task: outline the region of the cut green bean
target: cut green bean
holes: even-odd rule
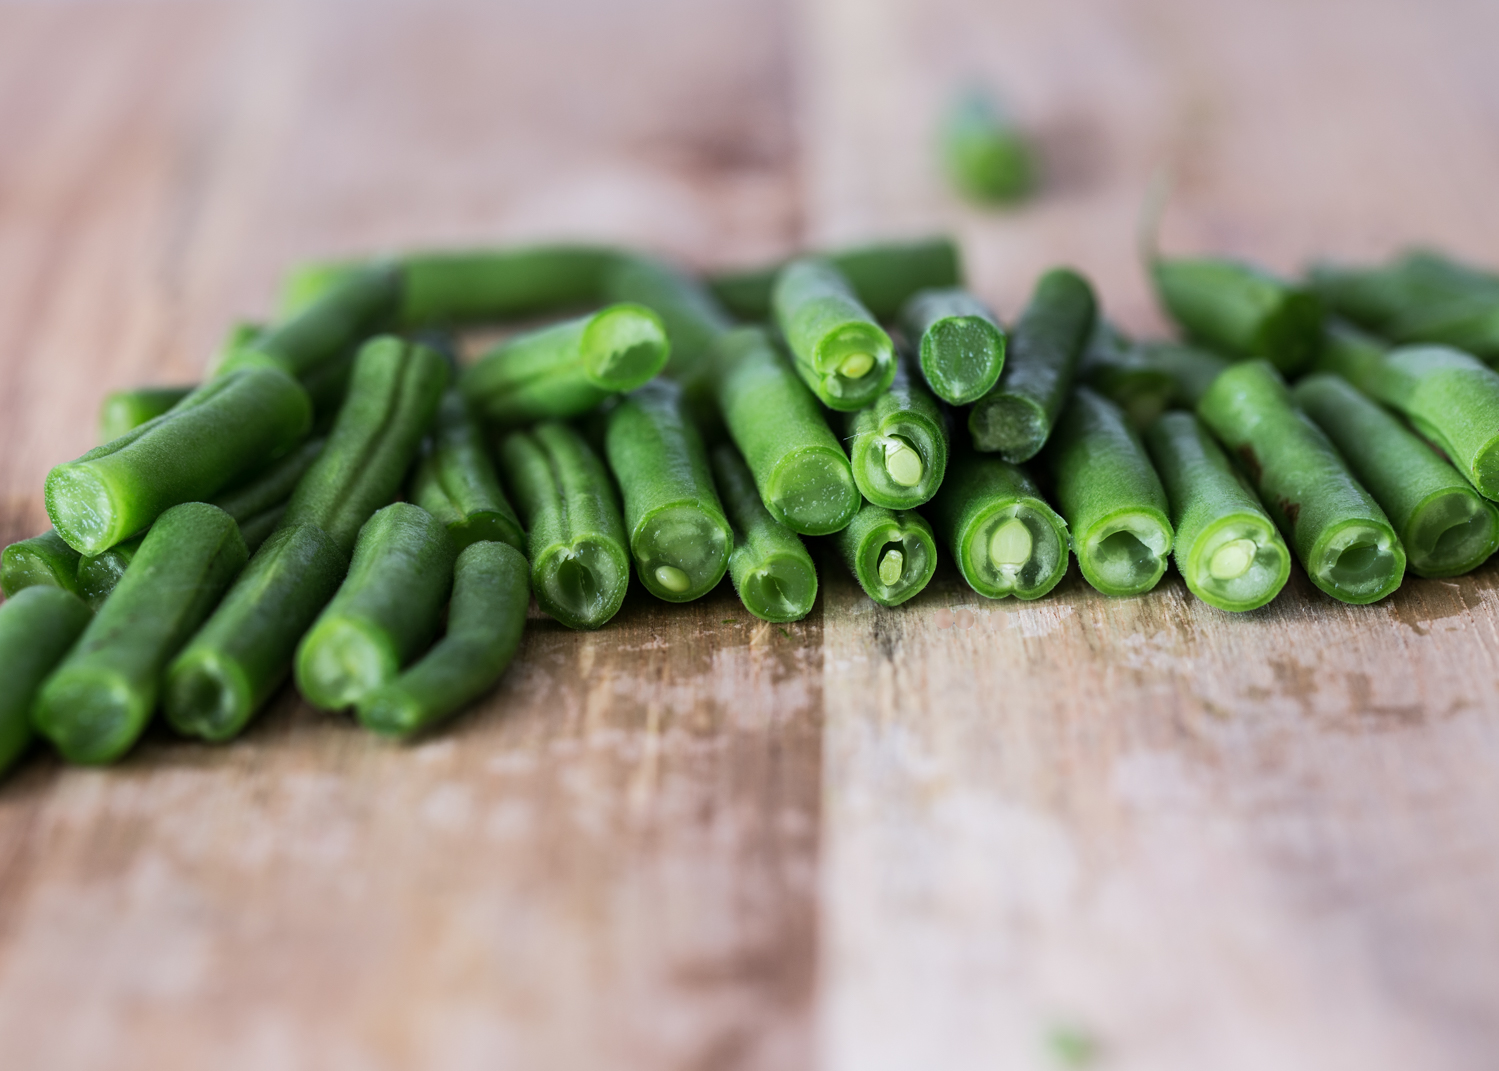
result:
[[[117,391],[107,395],[102,405],[99,420],[99,442],[108,443],[169,411],[195,389],[189,386],[170,386]]]
[[[1314,360],[1322,342],[1323,308],[1317,294],[1243,262],[1217,258],[1156,258],[1151,263],[1151,274],[1161,306],[1192,340],[1238,358],[1264,358],[1284,373],[1295,374]]]
[[[1327,433],[1361,483],[1368,489],[1395,527],[1407,554],[1409,567],[1419,575],[1433,578],[1460,575],[1480,566],[1499,546],[1499,511],[1475,491],[1466,479],[1387,411],[1337,375],[1317,374],[1303,378],[1292,390],[1293,400]]]
[[[326,710],[346,709],[393,680],[431,643],[452,588],[455,551],[445,527],[426,511],[409,503],[395,503],[377,512],[361,530],[346,579],[297,648],[294,674],[299,691],[313,705]]]
[[[374,511],[390,502],[396,495],[433,420],[449,380],[448,364],[438,353],[427,347],[385,335],[367,342],[359,352],[348,397],[329,436],[325,449],[297,485],[282,523],[287,527],[313,523],[328,533],[346,554],[351,554],[359,532]]]
[[[1285,587],[1291,567],[1290,551],[1257,497],[1194,414],[1176,411],[1165,414],[1146,431],[1145,439],[1169,499],[1175,535],[1174,560],[1190,591],[1200,600],[1225,611],[1243,612],[1268,604]]]
[[[481,432],[461,393],[452,389],[442,399],[429,450],[418,467],[411,488],[411,499],[445,525],[457,551],[479,541],[499,541],[524,552],[525,537],[516,514],[501,488]]]
[[[46,480],[46,506],[58,533],[81,554],[97,554],[145,529],[165,510],[180,503],[206,500],[247,473],[290,449],[309,432],[313,411],[307,393],[289,377],[271,369],[249,369],[208,383],[168,413],[73,461],[53,468]]]
[[[605,445],[608,462],[622,492],[624,521],[638,577],[653,595],[670,602],[689,602],[713,590],[727,570],[733,535],[715,490],[706,450],[685,409],[679,387],[665,380],[643,387],[624,398],[608,415]]]
[[[106,763],[120,759],[134,744],[155,710],[164,668],[212,610],[246,562],[247,554],[236,522],[219,508],[204,503],[186,503],[166,511],[154,524],[116,590],[84,632],[80,640],[42,689],[32,715],[37,729],[50,739],[69,762]]]
[[[566,419],[588,412],[610,396],[639,387],[656,376],[667,364],[670,348],[661,318],[653,311],[639,304],[613,304],[593,314],[513,337],[480,358],[462,377],[459,385],[475,411],[490,422],[510,427],[545,419]]]
[[[711,365],[718,337],[734,326],[727,312],[701,281],[667,262],[644,256],[622,256],[607,276],[606,291],[609,301],[633,303],[650,308],[660,316],[670,345],[670,358],[665,372],[691,390],[696,384],[711,378]]]
[[[25,752],[34,735],[29,715],[38,689],[83,632],[92,617],[86,605],[74,594],[54,586],[33,586],[8,599],[0,609],[0,664],[5,670],[0,676],[0,776],[7,772]]]
[[[1066,523],[1044,500],[1025,470],[997,458],[966,452],[954,457],[946,480],[933,502],[932,515],[936,529],[970,587],[984,597],[1001,598],[1010,595],[1027,600],[1040,598],[1052,590],[1067,572],[1069,540]]]
[[[1170,372],[1153,361],[1144,348],[1133,343],[1111,323],[1100,317],[1096,322],[1078,368],[1077,379],[1117,405],[1133,428],[1143,428],[1156,419],[1174,399],[1175,383]]]
[[[898,363],[893,386],[870,406],[845,416],[844,429],[854,479],[865,500],[890,509],[912,509],[928,501],[937,491],[946,470],[948,450],[948,429],[946,419],[935,398]]]
[[[773,295],[774,315],[793,359],[794,368],[823,404],[835,410],[852,411],[868,405],[889,387],[895,371],[893,343],[868,310],[858,300],[847,279],[828,261],[810,257],[788,263],[777,278]]]
[[[1017,463],[1031,459],[1044,445],[1072,387],[1081,356],[1091,334],[1097,305],[1091,287],[1083,277],[1067,269],[1054,269],[1042,277],[1012,334],[1004,369],[994,389],[976,402],[969,414],[969,427],[975,450],[999,453],[1005,460]]]
[[[520,644],[529,602],[528,564],[522,553],[507,544],[485,541],[471,544],[458,555],[454,571],[452,599],[446,634],[425,656],[396,679],[365,694],[356,704],[358,720],[367,728],[386,735],[405,737],[434,727],[487,691],[503,674]]]
[[[961,288],[920,290],[907,301],[900,315],[902,330],[910,347],[916,352],[925,381],[938,397],[954,405],[968,405],[993,389],[1001,373],[1005,358],[1007,338],[996,317],[977,298]]]
[[[348,557],[331,537],[313,524],[279,528],[261,547],[206,625],[196,634],[167,670],[163,699],[167,719],[178,732],[213,742],[226,742],[241,733],[289,675],[297,643],[338,588],[348,568]]]
[[[1177,407],[1194,409],[1218,375],[1234,363],[1219,355],[1198,347],[1169,342],[1148,342],[1140,346],[1140,353],[1150,367],[1157,369],[1170,380],[1170,403]]]
[[[577,432],[560,423],[544,422],[527,431],[510,433],[500,444],[499,463],[526,529],[532,589],[541,608],[564,625],[576,629],[596,629],[607,623],[620,608],[628,586],[630,559],[623,520],[612,483],[600,460]]]
[[[1068,526],[1074,551],[1084,578],[1101,593],[1113,596],[1136,595],[1153,589],[1165,572],[1173,538],[1166,493],[1146,451],[1118,408],[1087,388],[1078,388],[1062,415],[1048,451],[1058,507]]]
[[[720,340],[717,397],[729,434],[745,458],[767,509],[775,519],[803,535],[826,535],[844,528],[859,509],[860,497],[847,456],[830,428],[822,408],[764,330],[750,327],[730,331]]]
[[[1345,602],[1364,605],[1386,597],[1401,584],[1407,554],[1383,510],[1354,476],[1325,433],[1294,405],[1282,379],[1269,362],[1256,360],[1233,365],[1217,377],[1199,405],[1198,414],[1224,445],[1240,459],[1269,511],[1313,583],[1326,593]]]
[[[603,299],[605,281],[619,255],[613,248],[583,245],[542,245],[506,248],[411,253],[401,259],[407,281],[401,321],[408,327],[434,325],[457,326],[524,319],[599,304]]]
[[[895,607],[909,600],[923,590],[934,574],[937,562],[936,544],[930,525],[917,512],[892,510],[867,502],[846,528],[833,537],[835,546],[867,595],[882,606]]]
[[[712,461],[717,485],[734,534],[734,547],[729,559],[729,573],[743,604],[755,617],[774,622],[798,621],[811,611],[817,592],[817,576],[813,560],[796,533],[774,518],[762,503],[752,475],[735,447],[725,444],[713,450]]]
[[[1338,373],[1365,393],[1404,416],[1416,431],[1437,447],[1486,498],[1499,501],[1499,374],[1468,354],[1444,346],[1410,346],[1387,351],[1380,342],[1346,327],[1334,327],[1330,332],[1318,369]]]
[[[978,203],[1011,204],[1023,200],[1033,192],[1037,181],[1037,163],[1027,139],[1015,122],[987,93],[972,89],[956,100],[944,119],[940,133],[941,155],[949,180],[960,194]]]
[[[78,574],[80,555],[61,538],[53,528],[39,535],[7,546],[0,558],[0,592],[9,598],[32,586],[48,586],[61,588],[75,594],[80,594]]]

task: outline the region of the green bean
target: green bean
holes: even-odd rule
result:
[[[609,301],[634,303],[651,309],[660,316],[670,345],[670,359],[665,372],[691,390],[697,383],[711,378],[713,356],[718,337],[734,326],[731,318],[704,284],[696,278],[661,260],[643,256],[621,256],[607,276],[605,290]]]
[[[1173,376],[1151,359],[1146,350],[1130,340],[1112,324],[1099,317],[1080,361],[1077,379],[1119,406],[1132,426],[1138,429],[1147,426],[1163,412],[1172,401],[1175,387]]]
[[[39,535],[7,546],[0,558],[0,592],[9,598],[32,586],[49,586],[61,588],[75,594],[80,594],[78,575],[80,555],[61,538],[53,528]]]
[[[142,533],[113,546],[97,555],[81,557],[77,568],[78,592],[96,613],[117,586],[136,555],[145,538],[146,533]]]
[[[220,509],[203,503],[186,503],[166,511],[155,523],[115,591],[83,633],[82,638],[42,688],[32,716],[37,729],[53,741],[67,761],[106,764],[123,756],[137,740],[156,707],[163,669],[212,610],[246,562],[247,553],[235,521]]]
[[[1037,180],[1037,163],[1027,139],[1013,120],[985,93],[973,89],[955,101],[943,121],[940,137],[943,162],[950,181],[959,193],[976,202],[996,204],[1014,204],[1033,193]]]
[[[1266,506],[1314,584],[1332,597],[1355,604],[1371,603],[1388,595],[1400,585],[1407,556],[1384,512],[1354,476],[1325,433],[1293,404],[1286,386],[1272,365],[1260,359],[1237,364],[1218,375],[1198,406],[1199,416],[1232,453],[1238,455]]]
[[[163,698],[167,719],[178,732],[221,743],[239,735],[289,675],[297,643],[337,590],[347,571],[349,558],[327,533],[311,523],[278,529],[268,538],[205,626],[193,638],[172,663],[166,675]]]
[[[543,245],[524,247],[412,253],[401,258],[407,280],[401,320],[405,326],[444,325],[453,326],[531,318],[601,303],[606,279],[620,254],[612,248],[581,245]]]
[[[1145,438],[1171,505],[1171,520],[1175,530],[1174,560],[1191,593],[1208,604],[1227,611],[1244,612],[1268,604],[1283,588],[1290,574],[1291,553],[1258,499],[1195,415],[1183,411],[1167,412],[1148,429]]]
[[[936,544],[929,522],[913,511],[893,511],[867,502],[846,528],[832,537],[837,549],[867,595],[882,606],[895,607],[909,600],[923,590],[934,574],[937,562]]]
[[[287,454],[227,491],[215,497],[212,502],[242,524],[288,501],[303,478],[323,453],[327,440],[321,437],[308,439]]]
[[[623,516],[638,577],[653,595],[670,602],[689,602],[713,590],[727,570],[733,535],[715,490],[706,450],[687,414],[678,385],[664,381],[647,385],[622,399],[607,417],[606,456],[623,495]]]
[[[725,443],[713,451],[712,459],[717,485],[734,533],[734,547],[729,558],[729,572],[743,605],[754,615],[770,622],[798,621],[811,611],[817,592],[817,576],[813,560],[797,534],[777,520],[764,507],[750,471],[735,448]]]
[[[972,403],[993,388],[1002,371],[1008,338],[996,318],[982,303],[961,287],[920,290],[905,303],[900,318],[906,341],[917,352],[924,379],[936,395],[954,406]]]
[[[411,488],[410,499],[444,524],[458,551],[479,541],[498,541],[524,551],[525,537],[516,514],[501,487],[483,437],[460,392],[450,389],[442,400],[429,450],[418,467]]]
[[[1409,567],[1420,576],[1443,577],[1463,574],[1481,565],[1499,546],[1499,510],[1475,492],[1466,479],[1389,413],[1342,378],[1324,373],[1304,377],[1292,391],[1293,400],[1323,429],[1393,523],[1408,556]]]
[[[1239,358],[1264,358],[1287,375],[1300,371],[1315,359],[1321,342],[1323,318],[1322,302],[1312,290],[1289,283],[1245,262],[1215,258],[1156,258],[1150,266],[1157,296],[1166,312],[1196,342]]]
[[[361,530],[346,580],[297,648],[294,674],[299,691],[313,705],[326,710],[346,709],[397,677],[431,642],[452,588],[455,550],[444,526],[422,508],[406,503],[395,503],[377,512]]]
[[[1370,396],[1401,414],[1417,431],[1441,451],[1484,497],[1499,501],[1499,374],[1468,354],[1443,346],[1410,346],[1387,351],[1378,342],[1351,329],[1333,328],[1318,369],[1339,374]]]
[[[26,750],[33,737],[30,713],[37,690],[82,633],[93,615],[75,594],[56,587],[38,586],[24,590],[0,605],[0,664],[5,668],[0,677],[0,776],[10,769]]]
[[[997,458],[965,452],[954,457],[947,477],[933,504],[931,513],[937,530],[958,565],[961,575],[974,591],[990,599],[1012,595],[1027,600],[1040,598],[1052,590],[1067,572],[1069,540],[1066,523],[1044,500],[1025,470]]]
[[[803,535],[826,535],[844,528],[859,509],[860,496],[848,459],[828,424],[822,408],[763,329],[748,327],[728,332],[719,343],[720,370],[716,395],[729,433],[751,469],[765,507],[776,520]]]
[[[46,479],[47,509],[59,534],[81,554],[96,554],[143,530],[165,510],[180,503],[207,499],[250,471],[292,448],[309,430],[313,416],[307,392],[284,374],[268,369],[249,369],[208,383],[169,412],[72,462],[54,467]]]
[[[1005,460],[1017,463],[1031,459],[1045,443],[1071,389],[1081,355],[1092,331],[1096,308],[1092,288],[1083,277],[1067,269],[1054,269],[1042,277],[1012,334],[1004,370],[994,389],[977,401],[969,413],[969,427],[975,449],[986,452],[998,452]]]
[[[1193,410],[1217,376],[1233,363],[1211,351],[1192,346],[1169,342],[1148,342],[1139,347],[1141,354],[1149,366],[1158,370],[1170,380],[1169,398],[1172,405]]]
[[[925,239],[885,242],[823,254],[844,275],[865,307],[880,320],[893,319],[911,295],[922,289],[961,286],[962,274],[957,246],[950,237],[942,236]],[[722,304],[740,320],[762,321],[771,318],[774,282],[784,263],[767,267],[727,272],[710,277],[707,283]]]
[[[499,444],[500,467],[528,533],[527,553],[531,563],[531,586],[541,608],[564,625],[576,629],[595,629],[608,622],[621,606],[628,585],[630,561],[619,503],[605,467],[579,434],[563,424],[545,421],[529,430],[511,433]]]
[[[432,349],[385,335],[368,341],[359,351],[349,395],[330,434],[325,449],[297,485],[282,523],[286,528],[311,523],[326,531],[346,554],[351,554],[359,532],[374,511],[394,499],[435,415],[449,380],[448,364]]]
[[[777,278],[773,295],[774,315],[792,356],[795,369],[823,404],[835,410],[851,411],[868,405],[889,387],[895,371],[893,343],[868,310],[858,300],[848,282],[829,261],[805,257],[788,264]]]
[[[524,555],[507,544],[485,541],[471,544],[458,555],[454,571],[452,600],[446,634],[423,658],[396,679],[367,693],[356,704],[358,720],[368,729],[392,736],[408,736],[436,725],[484,693],[501,677],[517,650],[523,632],[529,600],[528,565]]]
[[[614,394],[634,389],[655,377],[667,364],[670,349],[662,319],[653,311],[639,304],[614,304],[592,314],[510,338],[481,358],[461,376],[460,388],[477,413],[493,423],[512,427],[544,419],[562,419],[582,415]]]
[[[937,492],[946,469],[948,450],[948,428],[946,419],[935,398],[897,361],[897,374],[890,389],[865,408],[845,416],[844,427],[854,480],[866,500],[890,509],[912,509],[928,501]]]
[[[1165,572],[1173,538],[1166,493],[1146,451],[1115,405],[1086,388],[1079,387],[1060,418],[1048,452],[1057,503],[1071,533],[1073,547],[1084,578],[1101,593],[1114,596],[1136,595],[1153,589]]]
[[[116,391],[107,395],[101,407],[99,422],[99,442],[108,444],[130,431],[166,413],[191,393],[194,388],[186,386],[173,386]]]

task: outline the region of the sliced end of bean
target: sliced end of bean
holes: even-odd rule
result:
[[[34,715],[35,727],[50,739],[68,762],[86,764],[108,764],[120,758],[133,744],[152,711],[155,696],[144,696],[126,680],[112,673],[96,669],[64,668],[43,688]]]
[[[584,537],[570,546],[560,548],[537,561],[533,568],[533,585],[540,607],[569,627],[583,629],[598,628],[607,622],[619,608],[628,579],[627,567],[623,568],[609,545]]]
[[[227,741],[240,733],[253,715],[255,707],[251,687],[241,667],[212,650],[198,649],[187,653],[171,666],[165,689],[164,704],[168,720],[179,732],[213,742]]]
[[[1066,563],[1066,550],[1051,519],[1032,506],[1022,502],[1013,502],[983,517],[971,528],[964,546],[964,572],[970,583],[980,593],[993,598],[1014,594],[1022,598],[1034,598],[1050,590],[1060,578]]]
[[[688,601],[704,594],[719,582],[726,570],[731,547],[729,535],[719,524],[695,506],[683,505],[664,508],[647,517],[634,538],[632,548],[642,581],[653,594],[669,601]]]
[[[923,529],[908,523],[887,525],[874,529],[861,552],[861,567],[866,593],[884,606],[894,607],[913,597],[925,587],[935,568],[935,560],[929,534]],[[870,590],[873,582],[878,582],[878,589]]]
[[[1163,575],[1171,542],[1170,532],[1157,517],[1143,513],[1129,513],[1113,517],[1093,528],[1083,540],[1079,561],[1089,582],[1106,594],[1121,595],[1135,594],[1151,589]]]
[[[982,452],[997,452],[1008,462],[1021,463],[1034,457],[1045,443],[1050,431],[1050,423],[1045,412],[1031,400],[1011,395],[997,395],[979,401],[970,412],[969,427],[975,449]]]
[[[815,362],[817,371],[822,377],[822,385],[830,398],[845,402],[855,408],[861,407],[880,393],[892,367],[893,347],[887,335],[873,324],[852,323],[829,335],[819,345]]]
[[[798,620],[809,612],[816,596],[817,580],[815,571],[805,562],[789,555],[779,555],[769,559],[758,569],[747,576],[741,586],[740,596],[747,608],[763,619],[779,622]]]
[[[583,334],[582,349],[585,367],[598,386],[611,391],[628,391],[640,386],[652,379],[665,367],[669,353],[667,338],[661,319],[646,307],[630,304],[620,304],[604,309],[591,319]]]
[[[920,342],[920,357],[923,371],[934,392],[952,404],[967,404],[975,401],[993,387],[1002,368],[1004,350],[1003,337],[992,323],[977,316],[950,316],[935,322]]]
[[[1479,492],[1490,500],[1499,501],[1499,436],[1475,452],[1469,477]]]
[[[1202,600],[1220,609],[1231,611],[1245,611],[1265,605],[1280,591],[1289,575],[1290,554],[1278,533],[1265,517],[1249,514],[1228,515],[1203,532],[1196,544],[1179,562],[1184,562],[1183,573],[1190,590]]]
[[[1486,560],[1499,544],[1499,515],[1491,505],[1469,491],[1448,490],[1431,496],[1417,506],[1405,528],[1403,540],[1411,569],[1423,576],[1452,576],[1466,573]]]
[[[297,657],[296,676],[298,688],[310,703],[325,710],[342,709],[352,705],[365,695],[398,675],[401,665],[383,630],[369,627],[357,619],[333,616],[321,620],[303,641]]]
[[[780,520],[800,535],[827,535],[845,528],[859,508],[861,499],[847,460],[842,454],[829,451],[804,451],[788,458],[773,471],[766,490],[766,506]]]
[[[81,555],[98,555],[131,533],[116,531],[116,519],[119,511],[108,484],[89,467],[67,464],[55,467],[46,478],[45,497],[48,512],[59,535]]]
[[[1346,602],[1361,604],[1377,601],[1394,591],[1399,585],[1403,574],[1404,553],[1389,528],[1359,520],[1346,523],[1331,530],[1313,547],[1306,563],[1309,575],[1322,590]]]

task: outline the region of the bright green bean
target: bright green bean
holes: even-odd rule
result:
[[[1087,388],[1079,388],[1062,414],[1047,453],[1053,475],[1056,501],[1068,526],[1082,576],[1101,593],[1114,596],[1136,595],[1153,589],[1165,572],[1173,538],[1167,495],[1145,449],[1116,406]]]
[[[868,310],[858,300],[850,284],[829,261],[805,257],[788,264],[777,278],[773,295],[774,316],[792,356],[794,368],[823,404],[835,410],[851,411],[868,405],[889,387],[895,372],[894,345]]]
[[[720,339],[717,397],[729,434],[745,458],[767,509],[777,520],[803,535],[827,535],[845,527],[859,509],[860,495],[845,452],[828,426],[823,409],[763,329],[740,327]]]
[[[1145,438],[1171,505],[1171,520],[1175,530],[1174,560],[1190,591],[1207,604],[1227,611],[1244,612],[1267,604],[1284,588],[1291,566],[1291,553],[1257,497],[1194,414],[1175,410],[1165,414],[1148,429]]]
[[[80,640],[40,692],[33,715],[36,728],[53,741],[67,761],[83,763],[109,763],[121,757],[133,746],[155,710],[164,668],[212,610],[246,562],[247,553],[235,521],[220,509],[203,503],[186,503],[166,511],[155,523],[115,591],[84,632]]]
[[[1159,416],[1173,400],[1175,381],[1170,373],[1151,359],[1144,348],[1133,343],[1111,323],[1101,317],[1097,320],[1078,367],[1077,379],[1119,406],[1132,426],[1137,429],[1147,426]]]
[[[0,776],[7,772],[23,754],[34,736],[29,714],[38,689],[76,641],[92,617],[87,607],[75,594],[56,587],[35,586],[8,598],[0,608],[0,664],[5,670],[0,676]]]
[[[0,591],[9,599],[30,586],[49,586],[61,588],[75,594],[80,594],[78,574],[80,555],[59,536],[53,528],[39,535],[7,546],[0,558]]]
[[[903,332],[910,347],[917,353],[925,381],[937,396],[954,405],[964,405],[976,401],[994,387],[1004,366],[1007,338],[996,317],[976,298],[961,287],[920,290],[905,303],[900,318]]]
[[[1005,367],[994,389],[977,401],[969,413],[969,427],[975,450],[999,453],[1005,460],[1017,463],[1031,459],[1045,443],[1071,389],[1079,362],[1093,327],[1097,305],[1091,287],[1083,277],[1067,269],[1054,269],[1041,278],[1011,337]]]
[[[997,458],[964,452],[954,457],[947,477],[931,508],[934,525],[970,587],[984,597],[999,598],[1011,595],[1027,600],[1040,598],[1052,590],[1067,572],[1069,540],[1066,523],[1046,502],[1025,470]]]
[[[444,524],[458,551],[480,541],[500,541],[524,552],[525,536],[518,519],[500,484],[481,432],[461,393],[451,389],[442,399],[429,450],[416,470],[409,498]]]
[[[608,415],[605,446],[608,462],[622,492],[623,516],[638,577],[653,595],[670,602],[689,602],[713,590],[727,570],[733,535],[715,490],[706,450],[686,411],[679,386],[663,380],[643,387],[624,398]]]
[[[960,194],[979,203],[1012,204],[1023,200],[1033,192],[1037,182],[1037,162],[1026,137],[1015,123],[987,93],[972,89],[956,100],[945,116],[940,134],[941,154],[949,180]]]
[[[909,600],[923,590],[935,572],[937,557],[935,538],[927,521],[914,511],[893,511],[867,502],[846,528],[833,537],[835,546],[867,595],[882,606],[895,607]]]
[[[446,634],[425,656],[396,679],[365,694],[356,704],[358,719],[366,728],[383,734],[406,737],[435,726],[487,691],[501,676],[517,650],[523,632],[529,600],[528,565],[524,555],[507,544],[485,541],[471,544],[458,555],[454,571],[452,599]]]
[[[867,408],[845,415],[844,430],[854,479],[865,500],[890,509],[912,509],[928,501],[940,486],[948,463],[948,423],[935,398],[897,361],[897,373],[891,388]]]
[[[117,391],[107,395],[102,404],[99,419],[99,441],[106,444],[169,411],[196,388],[188,386],[171,386]]]
[[[1255,360],[1233,365],[1214,380],[1198,407],[1199,416],[1232,453],[1237,455],[1309,577],[1324,592],[1347,603],[1364,604],[1382,599],[1400,586],[1407,554],[1383,511],[1350,471],[1324,432],[1295,406],[1280,375],[1267,361]]]
[[[744,606],[754,615],[770,622],[798,621],[811,611],[817,592],[817,574],[812,558],[796,533],[775,519],[764,506],[749,469],[735,448],[725,443],[713,451],[712,459],[717,486],[734,533],[734,548],[729,557],[729,573]]]
[[[1481,565],[1499,546],[1499,510],[1474,491],[1466,479],[1387,411],[1337,375],[1317,374],[1303,378],[1292,390],[1293,400],[1323,429],[1392,522],[1407,553],[1410,569],[1427,578],[1461,575]]]
[[[612,482],[601,461],[577,432],[559,423],[545,422],[525,431],[511,433],[499,444],[500,467],[528,533],[527,553],[531,563],[531,586],[541,608],[564,625],[576,629],[596,629],[609,621],[620,608],[628,586],[630,563],[624,524]]]
[[[1243,262],[1216,258],[1155,258],[1150,267],[1160,305],[1192,340],[1239,358],[1263,357],[1284,373],[1294,374],[1314,360],[1321,345],[1324,309],[1316,294]]]

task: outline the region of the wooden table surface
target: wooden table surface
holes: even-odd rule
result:
[[[285,696],[233,747],[188,744],[158,729],[117,769],[71,770],[40,756],[0,787],[0,1050],[5,1067],[148,1069],[971,1069],[1076,1066],[1127,1069],[1485,1069],[1499,1061],[1499,564],[1457,581],[1412,580],[1378,607],[1342,607],[1297,578],[1270,609],[1233,618],[1193,602],[1174,576],[1148,597],[1110,601],[1071,577],[1040,603],[985,602],[946,571],[905,609],[880,610],[834,567],[812,616],[784,629],[750,619],[726,586],[697,604],[670,608],[636,592],[606,630],[576,635],[538,618],[495,696],[430,741],[393,747]],[[115,386],[194,378],[231,317],[268,313],[279,273],[299,258],[431,244],[590,236],[641,243],[703,266],[758,261],[802,245],[950,228],[962,237],[976,288],[1013,316],[1039,270],[1067,261],[1095,278],[1110,314],[1141,332],[1161,328],[1134,256],[1134,225],[1150,175],[1165,167],[1177,180],[1163,236],[1169,249],[1240,252],[1289,271],[1316,254],[1372,258],[1416,239],[1499,262],[1498,5],[1382,0],[1009,0],[661,0],[0,3],[0,540],[39,531],[45,470],[91,446],[98,399]],[[983,215],[952,203],[932,170],[929,128],[943,99],[971,77],[1000,84],[1044,145],[1048,192],[1022,213]]]

